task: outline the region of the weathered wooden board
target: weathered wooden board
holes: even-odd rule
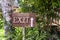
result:
[[[36,22],[36,15],[33,13],[13,13],[12,16],[12,26],[15,27],[22,27],[20,26],[27,27],[34,27]]]

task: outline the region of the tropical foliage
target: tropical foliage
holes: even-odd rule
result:
[[[48,26],[51,21],[51,17],[56,17],[54,16],[54,12],[58,11],[59,12],[59,8],[60,8],[60,0],[19,0],[20,2],[19,3],[20,4],[20,7],[18,9],[19,12],[24,12],[25,13],[25,12],[34,13],[36,14],[36,26],[34,28],[25,28],[25,38],[26,40],[60,40],[59,38],[60,38],[58,35],[58,30],[55,27],[50,27],[50,26]],[[22,36],[22,27],[19,27],[19,28],[15,28],[15,34],[12,34],[13,35],[13,40],[22,40],[22,38],[23,36]],[[0,28],[3,27],[3,21],[2,21],[2,18],[0,19]],[[47,26],[46,26],[47,25]],[[52,31],[53,30],[53,31]],[[54,30],[55,30],[55,31]],[[56,30],[57,30],[57,31]],[[55,31],[56,31],[56,32]],[[59,31],[60,32],[60,31]],[[53,33],[54,32],[54,33]]]

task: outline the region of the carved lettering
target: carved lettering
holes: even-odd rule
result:
[[[18,17],[13,17],[13,23],[19,23],[19,21]]]
[[[28,21],[29,17],[13,17],[13,23],[28,23]]]
[[[29,17],[26,17],[26,23],[28,23]]]

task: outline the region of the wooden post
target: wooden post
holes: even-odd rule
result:
[[[23,40],[25,40],[25,27],[22,27],[22,36],[23,34],[22,39]]]
[[[22,40],[25,40],[25,28],[26,27],[22,26]]]

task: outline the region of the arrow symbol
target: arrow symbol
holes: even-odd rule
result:
[[[32,16],[30,20],[31,20],[31,27],[33,27],[33,22],[34,18]]]

